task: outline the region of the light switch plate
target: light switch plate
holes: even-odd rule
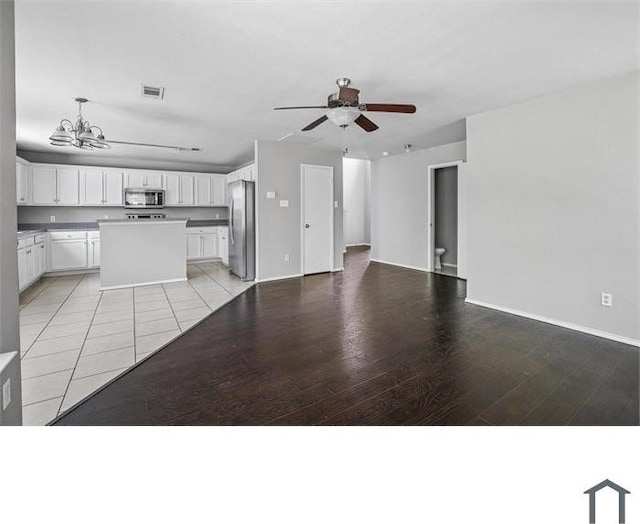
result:
[[[280,200],[280,207],[289,207],[289,201],[287,200]]]
[[[334,208],[337,209],[338,207],[338,201],[334,201]]]
[[[269,199],[274,199],[276,198],[276,194],[275,191],[267,191],[266,198]]]
[[[9,405],[11,401],[11,382],[9,377],[2,386],[2,410],[6,410]]]

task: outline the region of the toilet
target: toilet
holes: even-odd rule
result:
[[[435,250],[434,267],[438,270],[442,268],[441,261],[441,257],[445,252],[445,248],[436,247]]]

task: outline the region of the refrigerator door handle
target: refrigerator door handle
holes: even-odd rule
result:
[[[234,240],[234,236],[233,232],[234,228],[234,201],[235,200],[231,199],[230,214],[231,219],[230,220],[230,226],[229,230],[231,245],[235,244]]]

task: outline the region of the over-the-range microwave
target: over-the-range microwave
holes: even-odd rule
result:
[[[158,208],[163,208],[165,201],[165,192],[163,189],[159,189],[143,187],[126,187],[123,192],[123,202],[125,208],[145,209]]]

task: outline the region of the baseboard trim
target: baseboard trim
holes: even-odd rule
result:
[[[371,258],[370,261],[400,267],[419,271],[424,272],[430,272],[425,268],[424,268],[408,265],[396,263],[391,262],[378,259],[375,259]]]
[[[52,277],[69,276],[99,273],[100,269],[98,268],[86,268],[88,269],[67,270],[49,271],[40,276],[42,277]],[[36,282],[38,280],[34,280],[29,286]]]
[[[467,298],[466,297],[465,302],[470,304],[479,306],[526,318],[546,323],[569,329],[591,335],[640,348],[640,340],[633,339],[591,328],[534,314],[529,313],[509,308],[499,306]]]
[[[264,279],[260,279],[256,281],[259,283],[275,281],[276,281],[294,278],[298,278],[304,276],[304,275],[300,273],[301,274],[294,274],[276,277],[272,277]]]
[[[358,243],[356,244],[345,244],[345,248],[350,247],[355,247],[364,246],[371,247],[371,244],[369,243]]]
[[[441,262],[441,265],[450,267],[454,267],[456,268],[458,267],[457,264],[453,264]]]
[[[330,271],[332,272],[337,272],[344,271],[344,267],[338,267],[340,268],[335,268]]]
[[[151,285],[166,284],[179,282],[183,282],[187,281],[187,277],[174,279],[163,280],[148,282],[134,283],[125,285],[121,285],[100,287],[98,291],[104,291],[120,289],[125,289],[135,287],[149,286]]]

